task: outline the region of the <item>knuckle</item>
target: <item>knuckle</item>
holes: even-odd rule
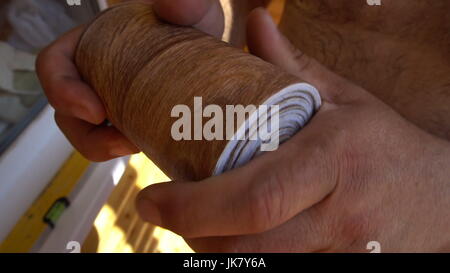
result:
[[[105,134],[100,138],[96,138],[90,139],[86,138],[80,142],[78,149],[85,157],[91,161],[96,162],[101,162],[109,160],[115,158],[119,157],[118,152],[123,144],[118,141],[118,138],[110,134]]]
[[[370,158],[376,157],[376,151],[371,151],[366,143],[362,142],[356,137],[350,139],[349,136],[344,135],[340,135],[335,137],[338,140],[337,143],[342,143],[335,152],[335,166],[338,183],[344,192],[364,192],[366,187],[368,186],[367,179],[373,171],[374,166],[371,162]]]
[[[70,105],[70,104],[77,100],[77,97],[73,94],[77,94],[71,90],[71,86],[67,84],[64,84],[64,81],[59,80],[51,75],[47,67],[50,62],[51,64],[51,45],[41,51],[38,56],[36,60],[36,70],[37,74],[49,103],[51,105],[56,109],[65,111]]]
[[[51,85],[49,85],[46,89],[45,87],[46,93],[46,94],[49,104],[53,106],[54,109],[61,111],[68,112],[63,110],[68,109],[68,105],[66,101],[67,100],[62,99],[60,95],[53,91],[57,89]]]
[[[85,158],[93,162],[102,162],[118,157],[113,155],[112,150],[111,148],[104,148],[102,149],[101,147],[94,149],[90,146],[93,145],[87,142],[89,141],[82,141],[77,149]]]
[[[57,88],[53,82],[45,82],[47,83],[42,83],[44,92],[47,98],[50,105],[54,108],[58,110],[62,110],[66,108],[67,108],[67,104],[65,100],[61,96],[60,92],[58,92]]]
[[[340,104],[345,104],[350,102],[349,95],[348,97],[349,90],[351,87],[348,83],[341,79],[341,78],[337,77],[337,79],[331,80],[329,80],[326,84],[326,88],[331,91],[330,92],[330,100],[335,103]]]
[[[303,180],[302,184],[304,188],[312,189],[317,186],[319,180],[320,184],[331,191],[337,184],[341,162],[337,153],[337,147],[340,147],[340,141],[336,137],[332,136],[333,132],[330,126],[326,135],[321,132],[322,135],[318,135],[304,142],[306,143],[297,148],[303,150],[298,152],[308,154],[308,160],[300,166],[296,165],[292,166],[293,172],[296,172],[301,178],[307,170],[316,170],[313,175],[314,179]],[[337,132],[338,135],[342,133]]]
[[[294,57],[297,62],[297,69],[299,73],[301,73],[305,71],[310,67],[312,59],[300,50],[296,48],[295,48],[294,52],[293,50]]]
[[[365,159],[363,152],[356,148],[350,143],[349,144],[342,148],[342,150],[340,153],[340,158],[341,168],[342,174],[343,174],[347,177],[354,177],[354,176],[357,172],[362,170],[362,166]]]
[[[253,183],[249,192],[249,211],[250,227],[253,232],[263,232],[268,230],[279,224],[284,218],[285,210],[284,205],[285,193],[285,189],[283,181],[288,178],[279,171],[271,170],[271,173],[264,180]]]
[[[37,74],[38,74],[38,77],[41,77],[41,73],[44,69],[44,67],[48,59],[49,46],[40,51],[36,59],[35,65]]]
[[[49,102],[54,108],[65,113],[70,113],[71,108],[75,105],[78,99],[76,90],[73,85],[63,80],[58,79],[57,81],[56,79],[48,82],[47,83],[44,89]]]
[[[95,162],[103,162],[115,158],[110,151],[106,150],[106,151],[99,148],[94,149],[90,146],[88,141],[82,141],[83,136],[81,135],[74,135],[73,130],[68,130],[66,122],[63,118],[59,113],[55,113],[54,118],[55,122],[59,128],[63,133],[75,149],[84,157],[90,161]],[[81,141],[75,141],[80,139]]]

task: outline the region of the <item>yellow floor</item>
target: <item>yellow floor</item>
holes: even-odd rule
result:
[[[155,165],[142,154],[138,154],[133,156],[124,176],[110,197],[107,203],[101,210],[94,223],[94,225],[82,248],[82,252],[93,253],[117,253],[132,252],[136,253],[173,252],[193,252],[182,238],[169,231],[143,222],[139,217],[135,210],[134,203],[135,198],[139,191],[149,185],[155,183],[164,182],[169,180]],[[269,7],[269,10],[278,23],[284,6],[284,0],[274,0]]]
[[[95,221],[92,229],[82,248],[82,252],[97,252],[101,253],[108,252],[135,252],[139,253],[158,252],[193,252],[184,242],[182,238],[171,232],[163,229],[143,222],[139,217],[135,209],[134,201],[136,196],[140,190],[153,183],[165,182],[169,180],[155,165],[142,154],[132,156],[127,169],[123,177],[105,205],[100,212]]]

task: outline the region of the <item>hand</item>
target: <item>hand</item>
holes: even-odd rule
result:
[[[183,236],[195,251],[255,252],[339,252],[343,251],[368,252],[366,246],[371,241],[379,241],[382,252],[450,251],[450,218],[448,212],[450,205],[450,144],[417,128],[380,101],[361,88],[336,75],[296,49],[280,34],[267,13],[261,8],[250,13],[248,25],[248,43],[252,53],[283,68],[317,87],[323,99],[323,106],[306,127],[274,152],[266,153],[242,167],[224,174],[193,183],[178,181],[153,185],[143,190],[137,198],[137,208],[143,219],[171,230]]]
[[[103,161],[138,152],[137,148],[123,135],[114,127],[105,125],[106,115],[105,110],[100,100],[95,93],[81,78],[74,64],[73,57],[76,46],[84,27],[79,27],[64,35],[40,53],[37,62],[37,70],[39,78],[50,103],[56,109],[55,119],[59,127],[75,148],[81,152],[85,157],[93,161]],[[154,8],[157,14],[162,18],[173,23],[185,25],[193,25],[201,30],[217,37],[221,37],[223,30],[223,15],[219,1],[201,0],[159,0],[154,2]]]
[[[293,44],[331,70],[341,76],[362,87],[384,102],[405,118],[430,133],[450,141],[450,68],[447,36],[450,31],[450,25],[440,23],[440,19],[448,10],[442,8],[443,3],[450,4],[445,0],[436,0],[434,5],[423,5],[407,0],[385,1],[380,9],[356,1],[334,0],[295,0],[286,2],[285,10],[289,11],[283,17],[280,27],[282,32],[290,39]],[[327,8],[318,8],[322,2]],[[417,20],[411,20],[406,18],[417,18]],[[430,19],[423,17],[425,13]],[[352,14],[349,18],[345,15]]]

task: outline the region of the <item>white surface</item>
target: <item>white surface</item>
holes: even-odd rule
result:
[[[100,210],[121,178],[125,170],[129,157],[117,159],[103,163],[91,164],[91,167],[81,179],[74,193],[69,198],[71,204],[58,221],[55,228],[49,232],[46,238],[41,239],[39,245],[35,246],[33,252],[49,253],[59,253],[72,252],[72,247],[77,250],[76,245],[80,246],[84,241],[91,229],[94,221]]]
[[[53,118],[53,109],[47,106],[2,155],[0,159],[0,243],[6,237],[19,219],[48,184],[62,165],[73,151],[72,147],[59,130],[56,125]]]
[[[286,87],[272,96],[266,101],[260,105],[255,106],[258,108],[262,105],[269,107],[276,105],[280,108],[276,114],[278,120],[277,124],[278,128],[270,132],[278,141],[278,146],[290,138],[303,128],[321,106],[321,98],[317,89],[312,85],[305,83],[296,83]],[[262,116],[258,109],[252,113],[247,121],[243,122],[232,138],[226,145],[224,150],[218,160],[213,175],[217,175],[238,167],[242,166],[257,156],[268,150],[261,149],[263,144],[260,134],[260,125],[265,125],[274,113],[270,112]],[[279,149],[276,145],[275,149]]]

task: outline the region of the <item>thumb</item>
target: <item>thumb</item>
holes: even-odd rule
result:
[[[316,60],[305,54],[291,43],[278,29],[269,13],[263,8],[256,8],[249,14],[247,26],[247,34],[248,46],[251,53],[275,65],[313,85],[317,88],[324,102],[339,104],[347,103],[360,97],[362,92],[356,88],[349,82],[325,67]]]
[[[171,23],[180,25],[193,26],[202,31],[218,38],[221,38],[224,30],[224,14],[219,0],[154,0],[154,9],[158,16]]]

